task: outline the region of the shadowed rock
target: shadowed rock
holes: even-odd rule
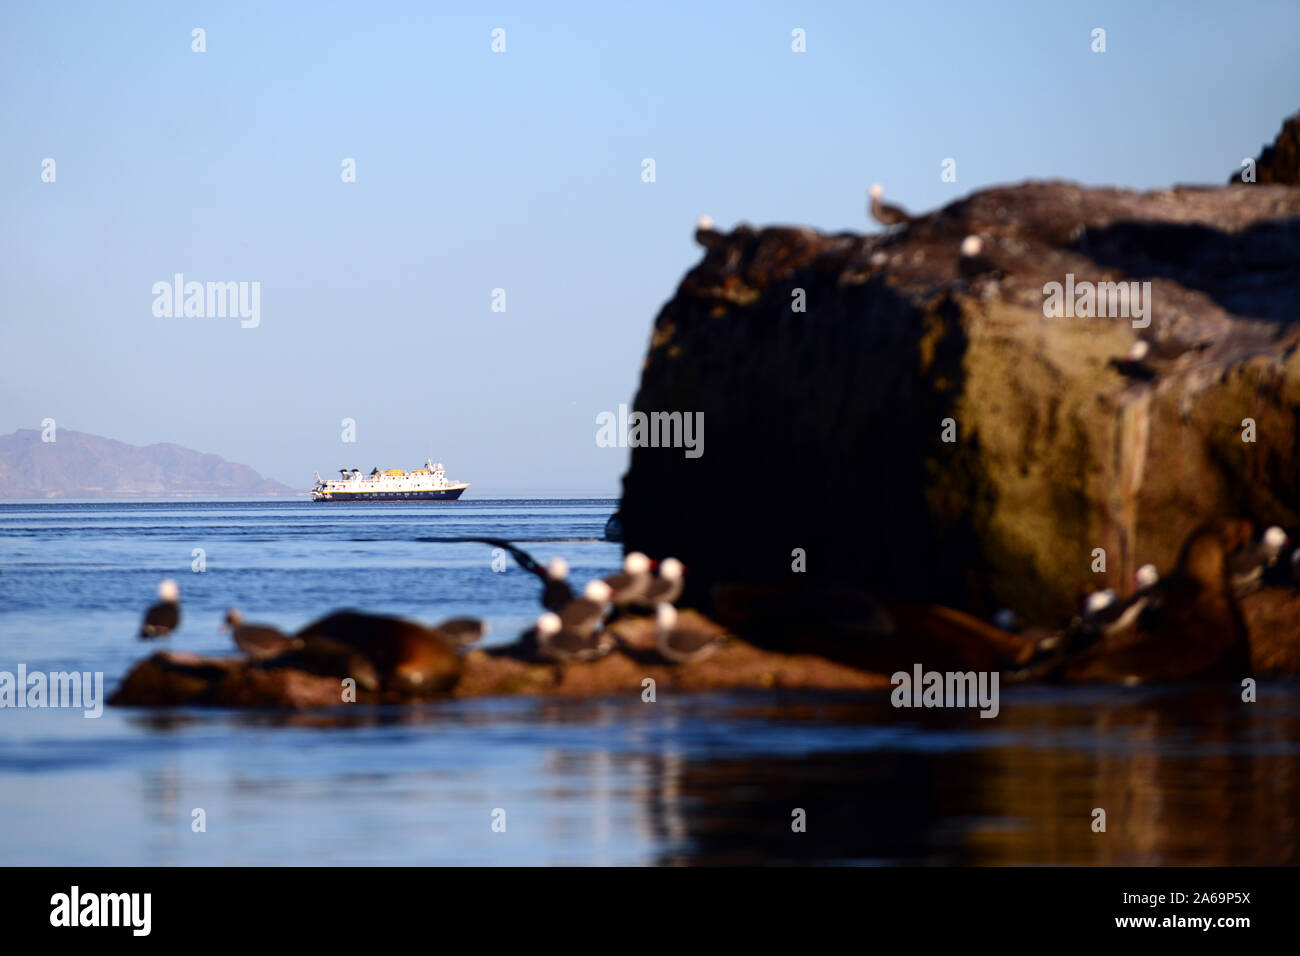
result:
[[[807,229],[740,227],[711,244],[655,320],[635,409],[705,413],[704,456],[687,459],[680,448],[634,447],[620,505],[626,549],[680,557],[690,568],[687,601],[708,609],[712,584],[737,581],[768,587],[799,578],[823,587],[848,586],[900,604],[951,607],[983,619],[1007,607],[1028,624],[1059,628],[1088,591],[1110,587],[1125,595],[1140,564],[1172,567],[1185,536],[1206,520],[1230,514],[1295,528],[1300,520],[1300,188],[1266,184],[1243,188],[1175,188],[1146,193],[1045,182],[984,190],[884,235],[823,235]],[[1071,275],[1081,282],[1151,282],[1150,326],[1135,329],[1132,317],[1047,318],[1044,285]],[[1125,376],[1117,365],[1139,338],[1147,342],[1146,377]],[[959,246],[970,235],[978,235],[986,270],[963,272]],[[1092,573],[1094,548],[1106,549],[1106,571]],[[795,548],[806,551],[806,572],[791,572]],[[1255,421],[1256,442],[1241,441],[1245,418]],[[795,289],[805,292],[807,312],[790,309]],[[957,441],[944,442],[944,420],[951,418]]]

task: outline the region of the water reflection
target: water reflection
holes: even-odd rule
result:
[[[886,695],[755,693],[586,701],[523,698],[448,702],[408,708],[343,707],[328,713],[114,712],[90,733],[70,718],[51,737],[43,714],[23,713],[24,734],[0,751],[0,836],[8,862],[167,864],[463,864],[467,865],[1040,864],[1181,865],[1300,864],[1300,685],[1261,686],[1258,704],[1241,704],[1234,686],[1150,691],[1025,688],[1003,694],[1000,717],[985,721],[972,712],[893,710]],[[508,832],[493,833],[489,816],[495,807],[508,811]],[[208,834],[190,831],[195,807],[206,811]],[[1107,832],[1092,831],[1094,807],[1107,811]],[[791,830],[794,809],[806,812],[806,833]]]
[[[648,808],[689,841],[691,850],[663,852],[658,862],[713,865],[819,863],[1167,865],[1295,864],[1300,861],[1300,788],[1297,784],[1299,717],[1294,696],[1270,705],[1241,705],[1222,687],[1141,696],[1106,693],[1109,699],[1063,706],[1059,699],[1009,706],[990,733],[1007,745],[979,746],[986,732],[976,719],[929,711],[919,724],[916,746],[801,755],[681,760],[665,753],[660,765],[660,794]],[[823,708],[820,715],[842,722],[879,716],[877,706]],[[791,813],[797,806],[807,812],[807,832],[792,832]],[[1106,833],[1092,831],[1094,807],[1107,811]]]

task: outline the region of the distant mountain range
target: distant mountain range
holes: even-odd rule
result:
[[[0,438],[0,498],[166,497],[270,496],[298,494],[298,490],[259,475],[251,467],[169,443],[138,446],[85,433],[58,428],[55,442],[43,442],[39,429],[22,429]]]

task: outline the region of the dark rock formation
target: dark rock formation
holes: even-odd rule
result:
[[[250,467],[169,443],[139,446],[59,427],[55,442],[44,442],[39,430],[22,429],[0,438],[0,498],[119,497],[179,497],[293,495],[296,490],[270,479],[264,479]]]
[[[1273,145],[1266,145],[1256,161],[1256,183],[1261,184],[1275,184],[1300,185],[1300,113],[1288,118]],[[1237,169],[1229,179],[1229,184],[1241,183],[1242,169]]]
[[[634,448],[621,502],[625,547],[686,561],[691,601],[708,607],[711,587],[721,582],[858,587],[892,602],[948,605],[982,617],[1007,606],[1028,622],[1060,627],[1086,592],[1107,586],[1127,594],[1136,568],[1147,561],[1168,570],[1191,529],[1221,515],[1300,528],[1300,189],[1259,183],[1249,188],[1178,188],[1145,193],[1036,182],[979,192],[886,235],[825,235],[804,229],[740,227],[712,243],[656,319],[635,407],[641,411],[704,412],[707,439],[703,457],[687,458],[679,448]],[[1068,273],[1080,282],[1150,281],[1150,326],[1135,329],[1130,318],[1046,318],[1044,284],[1065,282]],[[1121,362],[1139,337],[1147,343],[1146,376],[1126,375]],[[982,237],[981,270],[959,267],[959,246],[967,235]],[[1095,548],[1106,549],[1106,572],[1091,571]],[[805,549],[806,572],[792,571],[793,549]],[[1242,442],[1245,418],[1255,421],[1255,443]],[[955,420],[956,442],[942,441],[947,418]],[[806,296],[807,312],[792,311],[796,289]]]

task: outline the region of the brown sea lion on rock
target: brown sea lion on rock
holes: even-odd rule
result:
[[[305,650],[339,648],[346,648],[359,654],[372,665],[379,683],[384,688],[417,695],[432,694],[450,689],[460,677],[462,662],[451,641],[436,630],[398,618],[365,614],[345,609],[311,623],[294,636],[303,641]]]
[[[1037,675],[1072,682],[1106,681],[1136,683],[1212,678],[1239,678],[1250,673],[1250,651],[1248,635],[1230,582],[1229,557],[1250,540],[1250,526],[1248,522],[1230,521],[1199,528],[1185,540],[1175,570],[1152,587],[1142,612],[1079,654],[1061,660]]]
[[[714,610],[721,622],[764,649],[814,654],[864,670],[887,674],[921,663],[928,668],[1000,670],[1020,667],[1031,657],[1036,643],[1031,636],[1007,632],[958,610],[941,606],[882,602],[856,587],[826,585],[727,583],[713,588]]]

